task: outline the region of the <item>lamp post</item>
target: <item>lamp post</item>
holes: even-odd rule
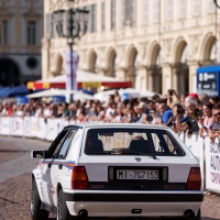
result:
[[[71,62],[70,63],[68,68],[67,66],[67,79],[68,77],[68,73],[69,69],[68,69],[70,66],[70,85],[68,86],[66,82],[66,88],[72,90],[76,89],[76,85],[76,68],[74,70],[73,65],[77,61],[73,59],[73,55],[77,56],[75,55],[73,51],[74,40],[78,38],[79,39],[86,33],[88,24],[88,19],[89,11],[80,9],[73,9],[71,8],[67,10],[62,10],[54,11],[55,20],[56,26],[56,30],[59,37],[65,37],[69,46],[69,52],[67,56],[71,59],[68,61],[68,57],[66,62]],[[65,31],[64,28],[63,22],[65,18],[67,22],[67,27]],[[70,98],[70,102],[74,101],[73,100],[73,94],[71,94]],[[68,1],[72,1],[74,0],[70,0]],[[79,59],[77,58],[75,57],[75,59]]]
[[[220,9],[220,4],[218,4],[218,0],[213,0],[213,1],[216,6],[216,7]]]

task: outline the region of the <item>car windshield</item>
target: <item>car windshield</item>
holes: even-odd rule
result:
[[[132,155],[139,154],[156,156],[184,156],[185,153],[173,136],[165,130],[143,129],[90,129],[87,134],[85,149],[85,153],[88,155],[106,155],[104,154],[113,155]]]

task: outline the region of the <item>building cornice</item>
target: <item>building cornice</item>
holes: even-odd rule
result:
[[[34,19],[38,19],[42,17],[42,15],[36,11],[32,9],[30,9],[24,13],[23,12],[23,16],[27,19],[31,19],[29,18]]]

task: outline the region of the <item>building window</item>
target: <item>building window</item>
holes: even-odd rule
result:
[[[122,0],[122,25],[125,26],[134,26],[136,23],[136,0]]]
[[[105,9],[105,2],[102,2],[101,5],[101,30],[104,31],[105,29],[105,21],[106,23],[105,18],[106,14]]]
[[[208,6],[208,12],[211,13],[215,12],[216,8],[215,4],[214,4],[213,0],[208,0],[209,5]]]
[[[34,21],[29,21],[28,24],[28,31],[27,29],[28,35],[28,45],[35,45],[36,43],[36,22]]]
[[[0,23],[0,44],[3,45],[7,45],[8,43],[8,21],[3,21],[1,22]]]
[[[173,19],[173,0],[167,0],[166,3],[166,19],[169,21]]]
[[[194,0],[194,15],[196,16],[200,15],[201,4],[201,0]]]
[[[159,22],[160,20],[160,0],[154,0],[154,22]]]
[[[111,29],[115,29],[116,25],[116,0],[111,0]]]
[[[143,0],[143,23],[146,24],[148,23],[149,9],[149,0]]]
[[[186,0],[179,0],[180,5],[179,3],[180,7],[180,13],[179,14],[180,18],[185,18],[186,16]]]
[[[91,32],[95,32],[96,30],[96,6],[97,5],[93,4],[91,6]]]

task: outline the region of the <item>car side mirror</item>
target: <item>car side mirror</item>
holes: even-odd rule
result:
[[[45,158],[46,156],[47,151],[32,151],[31,153],[31,157],[34,158]]]

